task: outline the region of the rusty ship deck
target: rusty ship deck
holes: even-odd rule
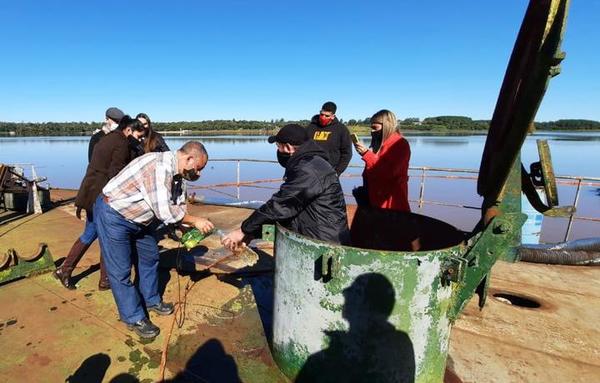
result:
[[[188,274],[177,272],[174,267],[161,267],[160,278],[165,300],[181,304],[176,316],[150,317],[161,329],[161,335],[151,342],[142,342],[119,321],[112,294],[97,290],[99,250],[96,242],[74,272],[78,290],[66,290],[48,273],[0,285],[0,341],[2,356],[0,360],[0,382],[149,382],[160,381],[162,371],[166,380],[210,382],[288,382],[274,363],[269,350],[268,339],[273,260],[271,248],[263,246],[258,252],[261,259],[253,266],[240,268],[232,264],[227,273],[217,270]],[[469,382],[600,382],[600,331],[596,323],[600,315],[600,268],[498,262],[493,269],[488,302],[481,312],[474,297],[452,328],[446,380]],[[39,242],[47,243],[55,261],[59,263],[83,229],[83,222],[76,219],[70,199],[72,191],[53,191],[53,199],[59,202],[56,207],[41,215],[15,217],[10,212],[0,213],[0,250],[14,248],[23,253],[34,253]],[[251,212],[247,209],[202,205],[197,205],[190,208],[211,219],[216,226],[226,231],[235,228]],[[219,246],[217,240],[204,242],[208,248]],[[164,254],[173,259],[172,251]],[[174,244],[162,243],[166,248]]]

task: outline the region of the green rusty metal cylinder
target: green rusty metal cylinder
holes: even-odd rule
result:
[[[410,247],[411,234],[395,233],[384,228],[406,224],[428,229],[420,237],[424,252],[376,250],[344,246],[335,246],[299,235],[278,226],[276,232],[275,250],[276,256],[273,337],[273,355],[281,370],[289,377],[298,381],[314,381],[441,382],[444,374],[451,323],[449,312],[453,302],[453,273],[460,279],[460,260],[466,250],[463,233],[451,226],[435,219],[415,214],[379,211],[366,211],[359,209],[355,215],[352,227],[354,241],[371,247],[378,241],[379,248]]]

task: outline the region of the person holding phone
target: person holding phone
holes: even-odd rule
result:
[[[368,196],[368,204],[373,207],[410,212],[410,206],[408,200],[408,170],[411,153],[409,143],[402,135],[399,129],[396,117],[391,111],[383,109],[372,115],[371,121],[372,139],[370,149],[359,141],[354,143],[355,149],[365,163],[363,174],[363,180]]]

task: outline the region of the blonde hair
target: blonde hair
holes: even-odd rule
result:
[[[382,123],[383,126],[382,131],[382,143],[386,141],[394,132],[400,132],[398,125],[397,119],[393,112],[383,109],[374,114],[371,118],[371,122],[375,122]]]

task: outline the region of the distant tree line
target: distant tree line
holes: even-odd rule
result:
[[[535,125],[538,130],[596,130],[600,129],[600,122],[592,120],[576,119],[562,119],[556,121],[536,123]]]
[[[491,120],[474,120],[468,117],[462,116],[438,116],[436,117],[429,117],[422,120],[418,118],[407,118],[399,122],[402,130],[435,131],[488,131]],[[561,120],[545,122],[536,122],[535,125],[536,130],[550,131],[555,130],[600,130],[600,122],[592,120],[576,119],[561,119]],[[349,120],[347,125],[370,125],[369,118],[362,120]]]
[[[309,120],[291,121],[280,119],[266,121],[234,120],[207,120],[203,121],[157,122],[153,124],[155,130],[169,132],[208,133],[218,134],[219,132],[232,133],[242,133],[267,134],[289,123],[296,123],[308,126]],[[60,136],[89,135],[95,130],[101,128],[101,122],[45,122],[41,123],[19,122],[0,122],[0,135],[33,136],[49,135]],[[442,132],[486,131],[489,127],[490,120],[476,120],[463,116],[438,116],[436,117],[429,117],[422,120],[413,117],[404,119],[399,122],[402,130]],[[575,119],[563,119],[555,121],[534,123],[537,130],[600,130],[600,122],[591,120]],[[353,129],[367,128],[370,124],[370,118],[360,119],[340,120]]]

